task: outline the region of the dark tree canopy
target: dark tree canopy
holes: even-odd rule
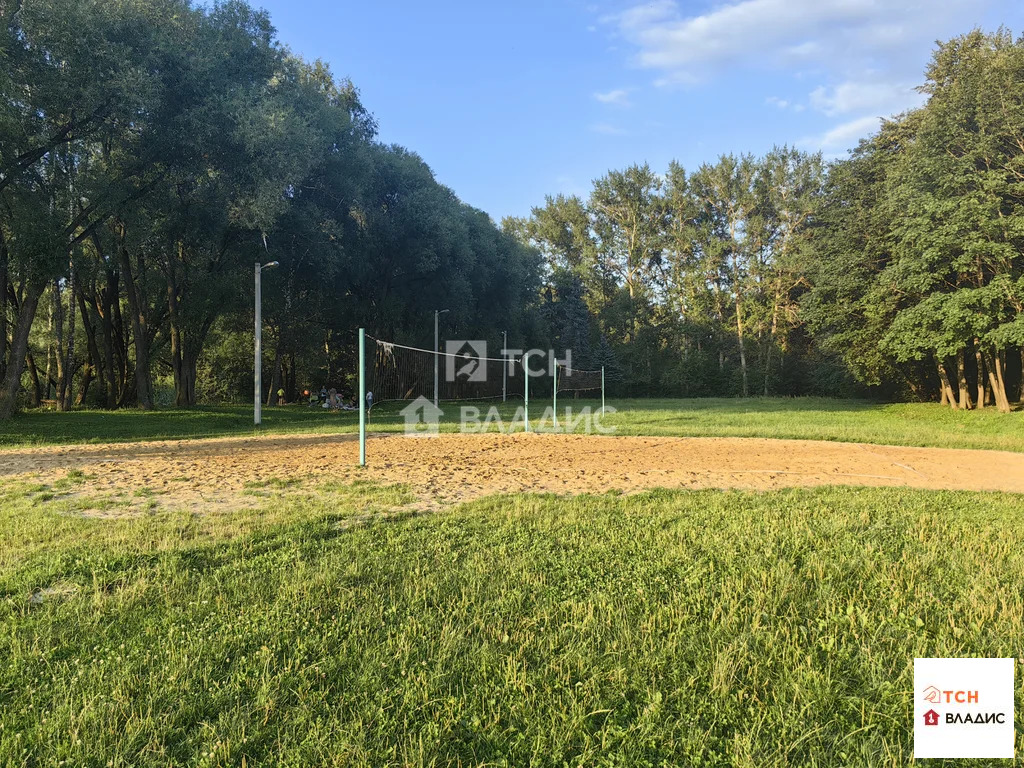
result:
[[[889,120],[846,159],[825,165],[820,156],[781,146],[761,157],[732,153],[688,171],[674,162],[663,175],[643,163],[595,179],[589,197],[550,196],[527,217],[496,224],[437,182],[426,162],[407,148],[383,145],[353,83],[337,79],[323,62],[305,62],[280,43],[266,14],[236,0],[203,6],[184,0],[0,0],[0,418],[25,405],[120,407],[246,399],[251,383],[253,262],[279,261],[264,283],[266,395],[284,388],[290,401],[304,386],[352,387],[355,328],[399,342],[430,346],[433,310],[446,308],[446,336],[498,340],[506,331],[511,345],[571,350],[575,367],[605,367],[613,394],[644,396],[864,394],[939,400],[961,409],[994,405],[1006,412],[1020,395],[1024,342],[1024,41],[976,30],[938,46],[924,76],[925,106]]]

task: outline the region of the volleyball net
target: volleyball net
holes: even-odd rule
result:
[[[503,355],[499,357],[487,356],[476,343],[465,342],[454,347],[449,341],[444,351],[435,351],[382,340],[367,335],[366,363],[367,391],[372,393],[371,406],[387,402],[409,401],[423,398],[436,403],[458,401],[523,399],[525,392],[525,375],[521,357]]]
[[[480,341],[446,341],[444,348],[436,351],[379,339],[359,330],[358,396],[360,465],[365,465],[367,424],[370,411],[381,404],[403,403],[399,413],[406,421],[406,433],[419,433],[422,427],[430,425],[428,432],[437,433],[443,409],[438,404],[472,401],[518,401],[512,424],[522,424],[523,431],[531,432],[530,395],[552,396],[551,418],[554,426],[558,427],[557,400],[560,393],[587,393],[591,397],[600,397],[602,414],[605,408],[604,369],[582,370],[551,360],[553,368],[538,367],[538,361],[528,356],[540,354],[538,350],[509,354],[503,348],[500,356],[487,355],[487,343]],[[540,421],[542,426],[549,409],[545,408]]]

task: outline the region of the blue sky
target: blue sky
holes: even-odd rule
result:
[[[282,41],[304,57],[326,59],[337,76],[351,78],[379,122],[381,141],[399,143],[417,152],[462,199],[494,216],[525,215],[549,193],[588,194],[590,182],[608,170],[646,161],[661,172],[673,158],[689,169],[729,151],[761,153],[784,142],[837,158],[877,126],[879,118],[921,103],[916,91],[935,42],[980,26],[990,30],[1004,24],[1017,36],[1024,27],[1024,3],[1014,0],[739,0],[724,2],[597,0],[439,1],[253,0],[269,12]]]

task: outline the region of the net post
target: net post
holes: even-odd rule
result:
[[[365,328],[358,328],[358,367],[359,409],[359,466],[366,466],[366,412],[367,408],[366,397],[365,364]]]
[[[557,405],[558,379],[558,361],[556,356],[554,360],[553,391],[553,425],[556,430],[558,428]]]
[[[507,398],[507,377],[508,367],[507,358],[507,332],[503,330],[502,334],[503,338],[502,355],[503,362],[502,367],[502,402],[505,403]]]
[[[601,403],[602,401],[601,412],[603,416],[605,409],[605,369],[602,364],[601,371]]]
[[[528,360],[529,356],[529,352],[525,352],[522,359],[524,371],[524,432],[530,433],[529,410],[529,365]]]

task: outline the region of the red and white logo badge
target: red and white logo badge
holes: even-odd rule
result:
[[[1014,758],[1014,664],[1012,658],[983,659],[917,658],[914,665],[914,758]]]

